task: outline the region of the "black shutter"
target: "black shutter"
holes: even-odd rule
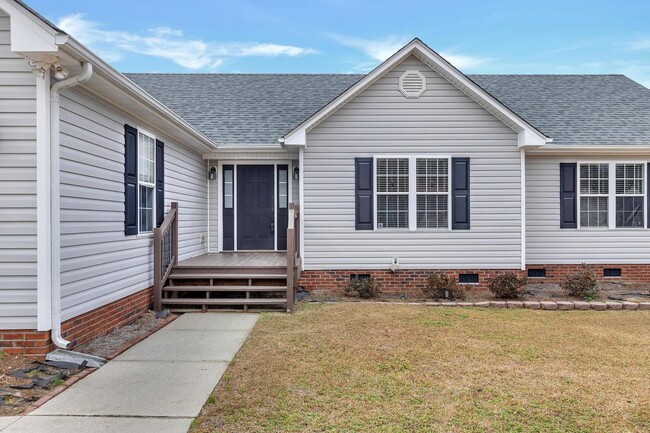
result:
[[[560,228],[577,228],[577,163],[560,163]]]
[[[164,144],[161,140],[156,140],[156,216],[156,226],[160,227],[165,217],[165,211],[164,176]]]
[[[125,204],[125,235],[136,235],[138,232],[138,205],[137,201],[138,175],[138,152],[137,129],[125,124],[125,151],[124,170]]]
[[[369,157],[356,157],[355,161],[355,226],[356,230],[373,230],[373,158]]]
[[[452,229],[457,230],[465,230],[470,229],[470,158],[464,157],[452,158],[452,165],[451,169],[452,179]]]

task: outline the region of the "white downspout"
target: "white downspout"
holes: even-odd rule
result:
[[[88,62],[83,62],[83,73],[56,83],[50,89],[50,161],[51,215],[51,258],[52,262],[51,271],[51,318],[52,324],[51,339],[55,345],[65,349],[71,344],[61,336],[61,263],[60,240],[60,205],[61,201],[60,194],[60,91],[88,81],[92,75],[92,65]]]

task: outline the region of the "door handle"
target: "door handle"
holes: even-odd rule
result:
[[[271,233],[274,233],[275,224],[276,223],[272,222],[270,224],[270,229]]]

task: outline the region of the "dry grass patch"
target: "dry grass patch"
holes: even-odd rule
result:
[[[587,311],[552,312],[521,310],[475,309],[446,309],[418,306],[341,303],[302,305],[294,315],[264,314],[214,392],[215,401],[206,405],[191,432],[558,432],[650,432],[650,318],[649,312]]]

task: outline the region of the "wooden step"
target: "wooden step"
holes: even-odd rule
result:
[[[265,267],[261,268],[241,267],[212,267],[208,266],[204,267],[200,267],[180,266],[176,265],[173,269],[174,274],[235,274],[240,275],[244,274],[248,275],[271,274],[286,274],[287,269],[286,266],[280,267]]]
[[[232,273],[234,274],[226,273],[176,273],[174,268],[174,272],[169,277],[169,279],[286,279],[287,277],[286,273],[282,274],[247,274]]]
[[[288,303],[286,298],[228,298],[221,298],[199,299],[195,298],[189,299],[176,298],[172,299],[168,299],[162,298],[162,305],[199,305],[197,306],[205,305],[275,305],[284,304]]]
[[[203,292],[207,291],[212,292],[261,292],[265,291],[274,292],[287,292],[287,286],[227,286],[165,286],[162,291],[169,292],[181,291],[196,292]]]

